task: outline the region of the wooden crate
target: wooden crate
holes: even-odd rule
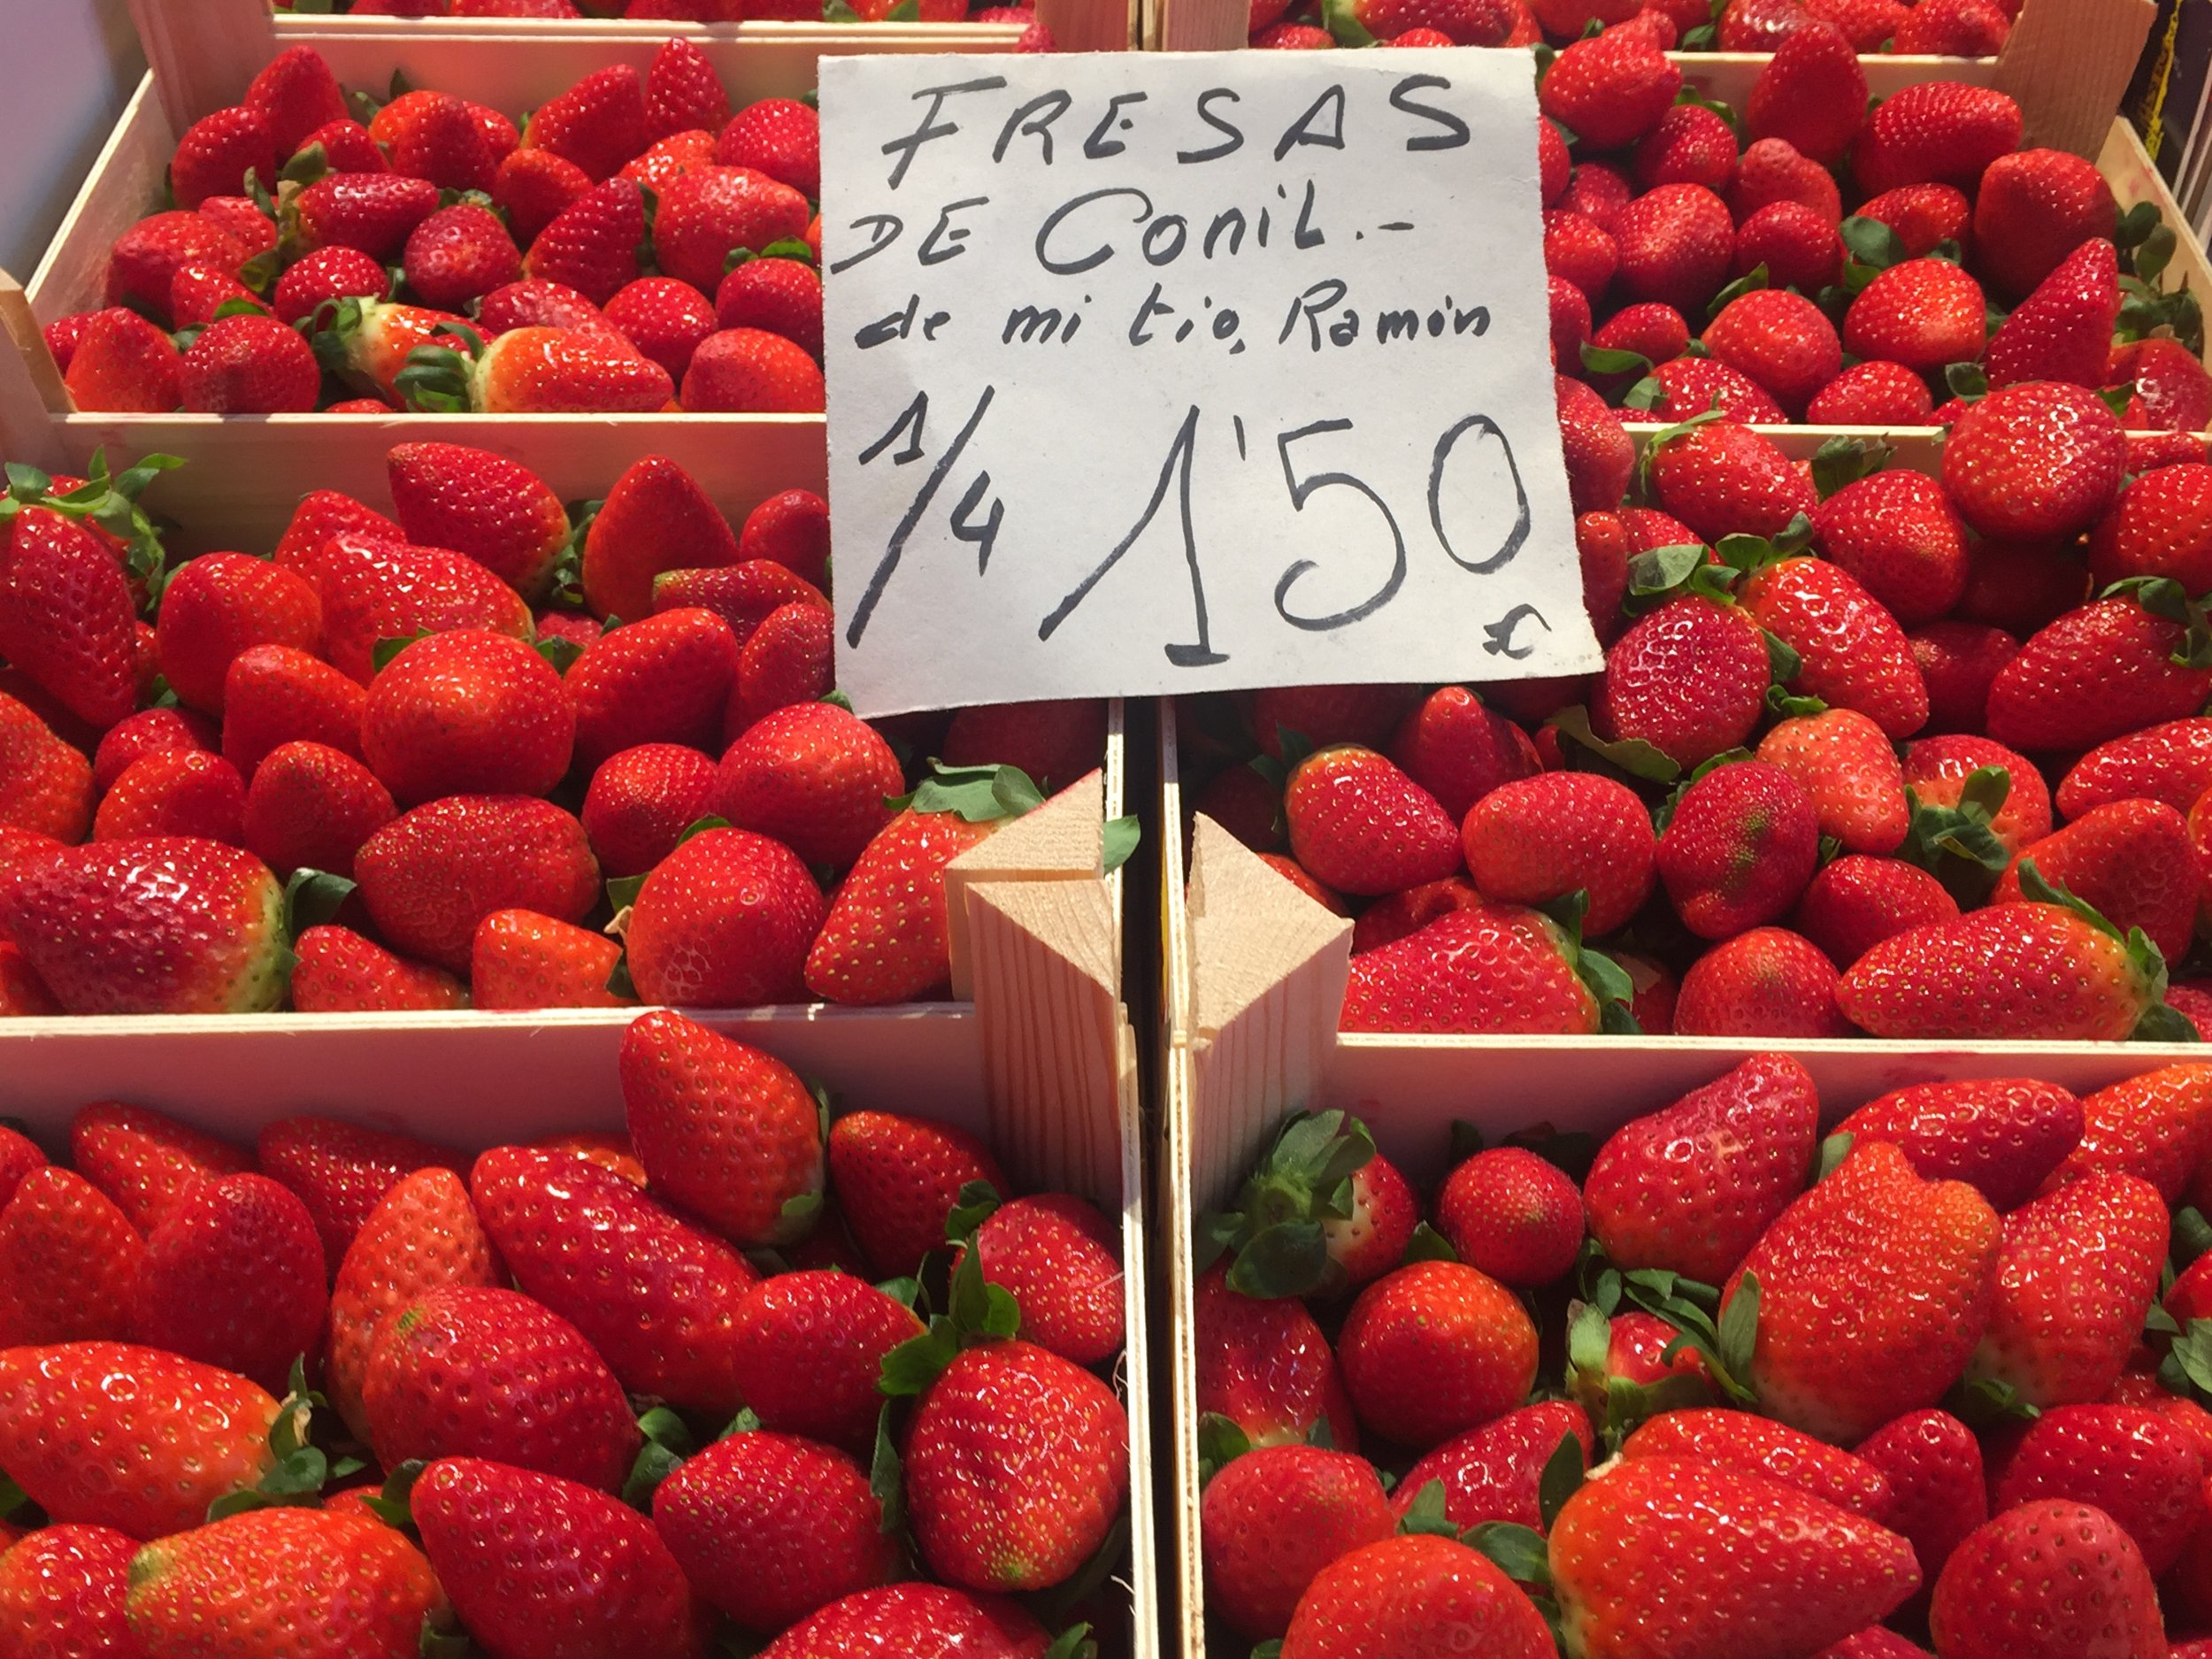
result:
[[[1164,708],[1160,721],[1164,1079],[1156,1202],[1169,1314],[1164,1343],[1172,1435],[1162,1503],[1176,1525],[1176,1619],[1170,1642],[1187,1659],[1208,1659],[1202,1559],[1194,1289],[1196,1213],[1226,1200],[1289,1110],[1343,1106],[1363,1118],[1381,1150],[1418,1187],[1430,1187],[1448,1169],[1449,1125],[1463,1118],[1492,1138],[1540,1124],[1601,1134],[1717,1077],[1754,1053],[1787,1051],[1808,1066],[1830,1122],[1879,1094],[1909,1084],[1956,1078],[2033,1075],[2081,1092],[2177,1061],[2212,1061],[2212,1052],[2198,1045],[2004,1043],[1928,1045],[1868,1040],[1766,1041],[1684,1037],[1596,1038],[1342,1035],[1334,1029],[1348,969],[1350,923],[1317,905],[1211,821],[1201,818],[1187,861],[1173,717]],[[1219,1659],[1243,1659],[1240,1644],[1218,1648]]]

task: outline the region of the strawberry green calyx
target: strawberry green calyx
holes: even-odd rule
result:
[[[1611,1373],[1609,1361],[1612,1340],[1611,1312],[1618,1310],[1624,1284],[1619,1271],[1608,1268],[1601,1277],[1594,1301],[1571,1302],[1569,1311],[1566,1381],[1568,1394],[1583,1405],[1609,1451],[1615,1450],[1644,1421],[1671,1410],[1709,1406],[1713,1391],[1701,1377],[1686,1372],[1671,1373],[1647,1384]]]
[[[770,242],[758,250],[741,246],[731,250],[725,259],[724,270],[726,273],[756,259],[785,258],[795,260],[811,268],[816,263],[812,250],[804,241],[795,238],[783,238]]]
[[[1563,954],[1594,998],[1598,1007],[1599,1030],[1609,1034],[1640,1034],[1640,1028],[1630,1010],[1634,987],[1626,972],[1610,958],[1582,943],[1582,925],[1590,900],[1587,889],[1579,890],[1533,907],[1551,922],[1557,932]]]
[[[124,544],[127,566],[133,576],[157,584],[166,562],[159,529],[140,504],[140,497],[158,475],[186,465],[180,457],[165,454],[150,454],[120,473],[111,474],[104,448],[89,457],[84,483],[66,493],[56,494],[52,477],[37,468],[12,462],[5,466],[6,493],[0,496],[0,533],[26,508],[35,507],[92,525]]]
[[[1734,589],[1740,572],[1713,559],[1712,551],[1702,543],[1674,543],[1647,550],[1630,561],[1625,609],[1631,615],[1640,615],[1682,597],[1694,595],[1721,603],[1736,603]]]
[[[334,1462],[311,1438],[313,1414],[318,1409],[329,1410],[328,1400],[305,1386],[303,1356],[293,1361],[287,1394],[269,1430],[268,1443],[274,1462],[256,1484],[224,1494],[210,1504],[205,1519],[211,1522],[251,1509],[278,1507],[319,1507],[324,1486],[332,1479],[342,1479],[366,1467],[359,1458],[342,1457]]]
[[[1009,1290],[984,1279],[979,1249],[964,1248],[950,1278],[945,1313],[931,1315],[924,1333],[899,1345],[883,1357],[879,1392],[892,1400],[921,1394],[966,1347],[1015,1337],[1020,1330],[1020,1308]]]
[[[1723,419],[1724,416],[1716,398],[1716,406],[1675,425],[1663,428],[1647,442],[1638,462],[1637,480],[1640,490],[1648,495],[1650,467],[1654,457],[1668,445],[1699,427]]]
[[[1826,440],[1814,456],[1811,465],[1816,489],[1824,500],[1847,485],[1886,469],[1894,451],[1892,446],[1878,439],[1868,440],[1840,436]]]
[[[1483,1554],[1518,1584],[1548,1591],[1551,1578],[1544,1533],[1525,1525],[1506,1522],[1479,1522],[1463,1530],[1448,1520],[1444,1481],[1437,1479],[1424,1484],[1399,1521],[1398,1534],[1439,1536],[1455,1540]],[[1580,1443],[1570,1433],[1546,1464],[1540,1479],[1540,1508],[1545,1528],[1548,1528],[1560,1509],[1585,1480]]]
[[[2008,770],[1996,765],[1978,768],[1964,780],[1958,806],[1947,807],[1923,802],[1909,787],[1906,792],[1909,827],[1898,856],[1937,875],[1955,895],[1963,895],[1978,904],[2010,862],[2010,853],[1992,826],[2009,796],[2011,782]]]
[[[1376,37],[1359,19],[1356,0],[1325,0],[1323,23],[1339,46],[1346,48],[1363,48],[1377,44]]]
[[[2032,857],[2023,857],[2017,869],[2022,895],[2026,901],[2067,909],[2105,934],[2124,943],[2129,964],[2146,987],[2147,1003],[2130,1037],[2131,1041],[2193,1042],[2200,1038],[2192,1023],[2165,1004],[2170,973],[2163,955],[2139,926],[2123,931],[2093,906],[2061,885],[2054,885],[2042,876]]]
[[[2131,597],[2148,613],[2184,626],[2187,631],[2181,643],[2168,658],[2176,666],[2196,669],[2212,666],[2212,617],[2208,616],[2204,598],[2190,596],[2179,582],[2166,577],[2132,577],[2110,584],[2099,597]]]
[[[1709,304],[1707,314],[1709,321],[1716,319],[1731,303],[1748,293],[1768,288],[1770,284],[1770,268],[1763,261],[1718,291]]]
[[[1295,1114],[1286,1120],[1271,1149],[1240,1190],[1234,1209],[1201,1217],[1197,1268],[1202,1271],[1226,1254],[1233,1257],[1227,1280],[1230,1288],[1263,1300],[1302,1296],[1324,1288],[1332,1269],[1323,1223],[1351,1219],[1355,1208],[1352,1177],[1377,1156],[1372,1136],[1363,1123],[1340,1110]]]
[[[1608,764],[1634,780],[1647,783],[1671,784],[1680,776],[1680,766],[1655,746],[1638,739],[1610,741],[1599,738],[1592,728],[1586,707],[1577,703],[1557,712],[1547,722],[1563,739],[1563,752],[1571,769],[1603,771]],[[1585,765],[1578,764],[1585,755],[1606,764]]]
[[[480,334],[464,324],[440,324],[434,334],[458,340],[461,349],[435,345],[419,345],[409,353],[407,364],[394,379],[409,408],[433,412],[469,413],[475,406],[475,371],[487,349]]]
[[[1043,803],[1043,795],[1024,772],[1009,764],[950,768],[933,757],[929,764],[932,774],[908,795],[886,798],[886,804],[894,811],[910,810],[920,814],[949,812],[972,824],[1019,817]]]
[[[662,1482],[698,1449],[695,1437],[682,1417],[665,1406],[654,1406],[638,1416],[638,1426],[643,1440],[620,1494],[624,1502],[649,1517],[653,1495]],[[741,1432],[733,1425],[731,1432]]]

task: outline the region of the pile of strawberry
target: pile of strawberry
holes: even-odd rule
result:
[[[708,58],[690,42],[669,41],[644,76],[626,64],[600,69],[535,110],[521,130],[503,113],[446,93],[394,86],[389,102],[345,95],[319,53],[290,49],[258,74],[242,104],[198,120],[183,135],[169,173],[173,206],[138,222],[114,243],[101,309],[51,321],[44,334],[79,410],[154,413],[386,412],[394,408],[488,412],[818,412],[823,409],[818,118],[808,101],[764,98],[734,113]]]
[[[423,442],[390,450],[391,517],[330,490],[306,495],[271,557],[212,551],[169,567],[136,496],[159,467],[80,482],[11,467],[0,542],[0,1014],[377,1010],[664,1003],[728,1008],[803,1000],[893,1004],[948,995],[947,864],[1102,761],[1106,710],[1099,702],[999,705],[869,725],[835,696],[826,504],[803,489],[769,498],[735,530],[681,468],[647,457],[574,517],[528,468],[492,452]]]
[[[1535,1134],[1487,1150],[1468,1125],[1454,1130],[1451,1170],[1425,1206],[1357,1120],[1336,1111],[1292,1118],[1230,1213],[1203,1217],[1194,1325],[1204,1571],[1217,1651],[1303,1659],[1446,1653],[1527,1659],[2206,1659],[2212,1645],[2212,1066],[2169,1066],[2085,1096],[2026,1077],[1923,1084],[1885,1095],[1846,1117],[1824,1142],[1812,1078],[1792,1057],[1761,1055],[1606,1139]]]
[[[319,4],[301,0],[279,11],[410,18],[520,18],[547,19],[615,16],[633,20],[677,20],[706,23],[755,21],[888,21],[1021,23],[1039,30],[1029,7],[1016,5],[969,9],[969,0],[591,0],[580,5],[574,0],[320,0]]]
[[[1856,53],[1982,58],[2001,52],[2021,8],[2021,0],[1249,0],[1248,44],[1260,49],[1305,50],[1392,45],[1406,47],[1546,47],[1577,42],[1589,33],[1641,19],[1667,50],[1768,53],[1794,31],[1824,25],[1840,33]]]
[[[560,1134],[478,1155],[321,1118],[273,1121],[250,1152],[146,1109],[99,1102],[75,1115],[66,1168],[4,1127],[0,1135],[0,1652],[180,1659],[411,1659],[419,1652],[518,1659],[703,1659],[710,1650],[808,1659],[893,1653],[1023,1659],[1088,1652],[1076,1617],[1097,1617],[1105,1573],[1126,1571],[1127,1417],[1106,1373],[1124,1342],[1124,1284],[1115,1225],[1074,1194],[1015,1196],[990,1148],[951,1125],[865,1109],[839,1116],[780,1062],[670,1013],[635,1021],[619,1055],[627,1133]]]
[[[1607,657],[1597,676],[1463,687],[1324,686],[1185,703],[1179,718],[1198,810],[1214,818],[1327,908],[1357,915],[1342,1028],[1366,1032],[1654,1032],[1732,1036],[2094,1040],[2212,1034],[2212,988],[2195,941],[2212,908],[2212,631],[2198,597],[2212,590],[2212,474],[2200,434],[2128,434],[2104,399],[2079,386],[2037,380],[2001,388],[1964,410],[1942,446],[1939,478],[1893,465],[1885,446],[1839,438],[1795,464],[1763,432],[1712,412],[1654,435],[1640,462],[1619,420],[1586,386],[1557,381],[1587,609]]]

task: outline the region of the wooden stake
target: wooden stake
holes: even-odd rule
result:
[[[2015,22],[1991,81],[2020,104],[2024,120],[2024,147],[2063,150],[2093,161],[2100,156],[2156,12],[2154,0],[2027,0]],[[2186,224],[2178,224],[2177,234],[2188,234]]]
[[[0,337],[10,349],[1,351],[0,372],[0,458],[37,466],[50,472],[66,471],[69,465],[53,421],[70,409],[69,396],[24,290],[12,276],[0,270]]]
[[[953,995],[961,1001],[974,999],[973,952],[969,935],[970,895],[987,885],[1011,882],[1074,880],[1102,878],[1105,795],[1103,772],[1094,772],[955,859],[945,873],[951,951]]]

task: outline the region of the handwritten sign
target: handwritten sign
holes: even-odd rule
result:
[[[1549,368],[1532,74],[1521,53],[1391,50],[1367,53],[826,58],[821,64],[829,436],[841,686],[864,714],[1048,696],[1169,694],[1281,684],[1509,679],[1592,671],[1601,662],[1584,608]]]

